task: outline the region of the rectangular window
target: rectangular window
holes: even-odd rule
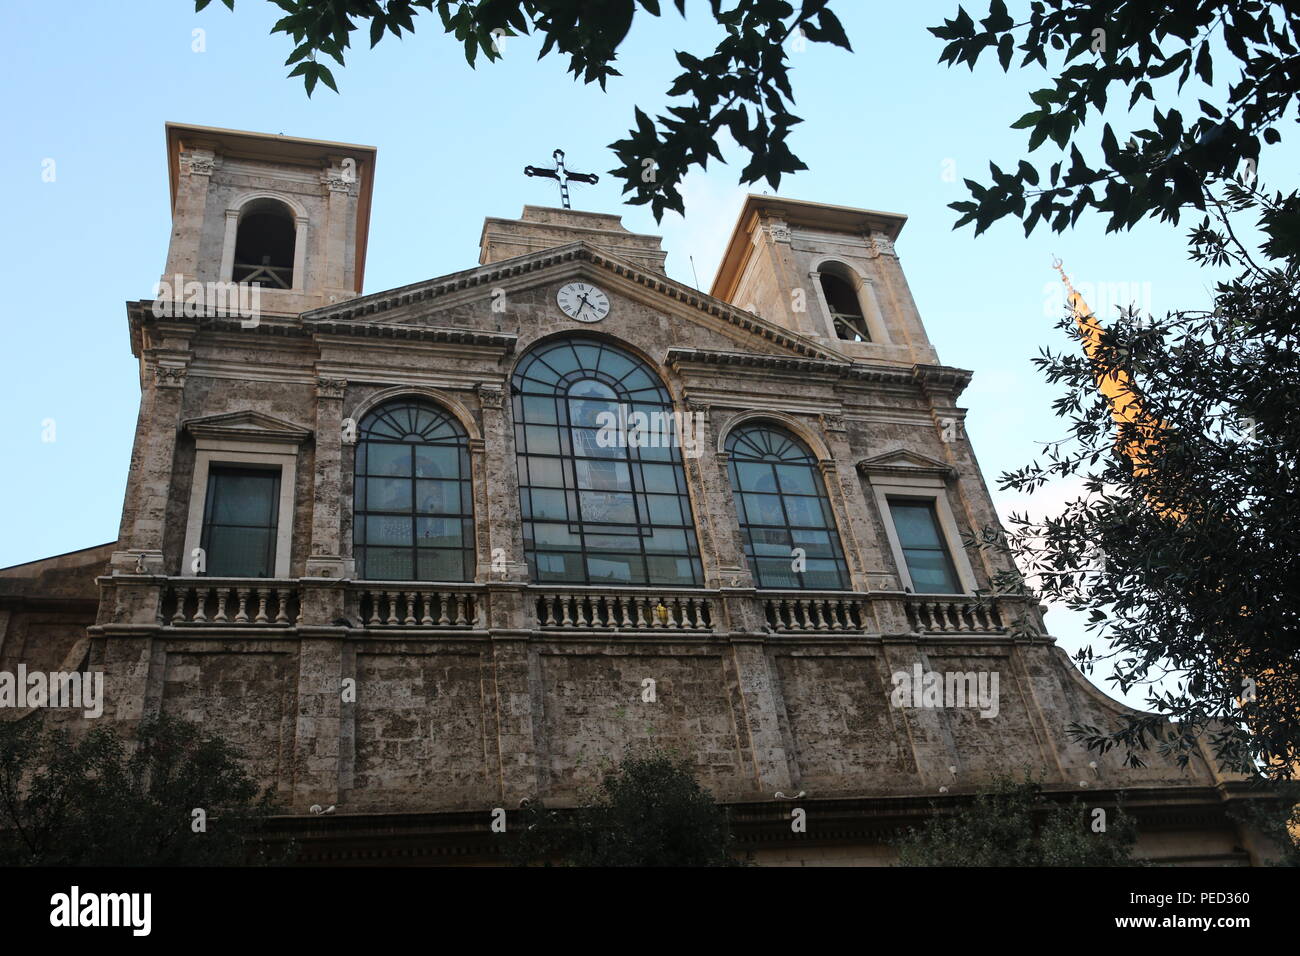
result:
[[[955,568],[941,529],[933,500],[890,497],[887,501],[915,594],[952,594],[961,592]]]
[[[272,577],[274,573],[280,482],[280,470],[233,467],[213,465],[209,471],[201,539],[208,575],[226,577]]]

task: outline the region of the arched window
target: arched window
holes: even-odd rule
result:
[[[871,338],[858,295],[852,283],[847,279],[832,271],[821,271],[820,280],[826,303],[830,310],[836,335],[843,340],[862,342],[870,342]]]
[[[698,548],[669,394],[656,376],[639,358],[597,339],[570,338],[541,345],[521,360],[511,381],[526,559],[534,580],[597,584],[698,585],[702,579]]]
[[[472,581],[475,568],[472,495],[467,437],[459,423],[441,408],[420,399],[399,399],[372,410],[360,421],[355,457],[354,520],[354,550],[359,577],[374,580]]]
[[[760,423],[738,427],[728,436],[729,470],[749,565],[758,587],[838,590],[848,588],[847,567],[816,459],[800,439],[780,427]]]
[[[249,283],[277,289],[291,289],[295,286],[293,272],[296,236],[296,227],[293,215],[285,204],[269,199],[260,199],[249,203],[242,209],[236,235],[232,281]]]

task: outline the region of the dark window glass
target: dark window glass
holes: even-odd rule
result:
[[[870,342],[870,336],[857,293],[849,281],[833,273],[822,272],[820,278],[825,299],[830,310],[836,335],[841,339],[851,341]]]
[[[656,375],[632,354],[595,339],[573,338],[542,345],[521,359],[512,381],[525,552],[533,580],[593,584],[700,585],[702,578],[697,541],[679,448],[672,427],[640,437],[615,425],[634,414],[672,416],[671,398]]]
[[[796,436],[779,427],[761,424],[740,427],[729,435],[726,446],[730,456],[729,469],[749,566],[760,588],[843,590],[849,586],[847,569],[816,459]],[[797,570],[795,547],[803,549],[803,570]]]
[[[475,569],[472,492],[466,433],[452,417],[430,402],[405,398],[372,410],[360,423],[355,459],[354,494],[354,551],[359,577],[371,580],[467,581],[473,579]]]
[[[272,577],[274,573],[280,475],[279,470],[213,466],[209,472],[201,544],[205,552],[207,575],[225,577]]]
[[[887,501],[915,593],[950,594],[961,592],[954,566],[940,529],[933,500],[891,498]]]

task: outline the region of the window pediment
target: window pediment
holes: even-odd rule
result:
[[[182,427],[196,438],[300,445],[312,435],[311,431],[289,422],[259,412],[248,410],[187,420]]]
[[[910,450],[898,449],[860,460],[856,466],[860,473],[868,477],[936,478],[948,480],[956,476],[955,470],[947,463]]]

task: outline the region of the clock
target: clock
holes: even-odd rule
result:
[[[591,323],[598,322],[607,316],[610,310],[610,303],[607,295],[596,286],[583,282],[571,282],[562,286],[557,292],[557,303],[562,311],[571,318],[577,321]]]

